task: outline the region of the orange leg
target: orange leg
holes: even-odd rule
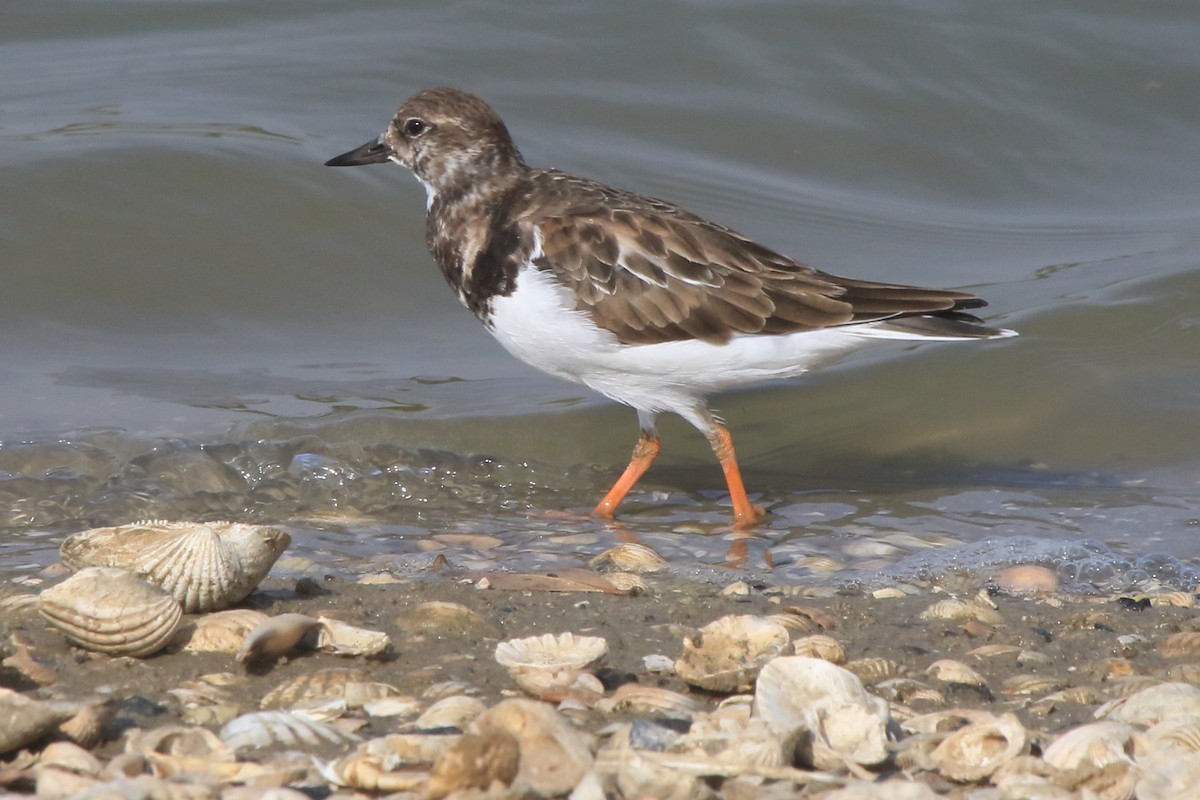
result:
[[[660,451],[661,447],[660,440],[656,432],[643,429],[634,448],[630,462],[621,476],[592,512],[592,516],[604,519],[612,519],[618,506],[635,484],[647,470]]]
[[[724,473],[730,494],[734,512],[734,527],[739,529],[752,526],[760,522],[765,515],[765,511],[760,507],[751,503],[747,496],[736,459],[731,435],[727,428],[714,422],[712,432],[709,436],[710,443]]]

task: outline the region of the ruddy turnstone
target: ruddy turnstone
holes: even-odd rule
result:
[[[427,191],[427,244],[450,287],[508,352],[547,373],[583,384],[636,410],[641,431],[627,468],[592,513],[609,519],[660,451],[655,415],[666,410],[679,414],[706,436],[723,470],[732,501],[736,528],[760,522],[764,512],[747,498],[729,431],[708,409],[705,396],[725,387],[797,375],[848,350],[885,340],[940,341],[1000,338],[1013,332],[989,327],[965,311],[986,305],[974,294],[844,278],[827,274],[757,244],[741,234],[661,200],[630,193],[560,171],[527,166],[499,115],[481,99],[454,88],[435,88],[419,92],[403,104],[382,136],[326,162],[328,166],[354,166],[391,161],[412,171]]]

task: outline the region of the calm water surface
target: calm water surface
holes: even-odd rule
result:
[[[673,200],[836,274],[976,290],[990,300],[989,319],[1022,332],[1006,342],[872,350],[803,380],[724,395],[715,402],[734,429],[749,486],[776,513],[745,545],[746,566],[780,583],[814,580],[838,564],[861,576],[909,577],[935,565],[970,570],[1033,556],[1084,582],[1195,581],[1200,548],[1200,112],[1200,5],[1182,2],[868,2],[546,3],[92,2],[9,0],[0,29],[0,260],[0,577],[36,577],[69,531],[145,517],[264,519],[293,532],[296,562],[349,571],[417,567],[439,548],[460,562],[525,568],[580,561],[623,537],[641,537],[686,571],[723,563],[731,541],[720,474],[701,438],[678,420],[664,425],[667,450],[615,528],[546,511],[586,512],[623,465],[636,432],[633,412],[530,370],[504,354],[444,287],[423,246],[423,191],[402,169],[325,170],[323,161],[378,134],[403,98],[426,85],[457,84],[485,96],[505,117],[527,159]]]

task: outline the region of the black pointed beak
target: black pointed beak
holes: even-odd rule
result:
[[[359,147],[330,159],[324,165],[329,166],[354,166],[387,162],[391,155],[391,150],[387,145],[378,139],[366,143]]]

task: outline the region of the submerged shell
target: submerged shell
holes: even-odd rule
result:
[[[661,571],[667,568],[668,564],[666,560],[650,547],[639,543],[627,542],[617,545],[591,559],[589,563],[592,568],[600,571],[609,570],[633,573],[652,573]]]
[[[66,538],[61,547],[62,560],[75,569],[89,566],[120,567],[138,574],[172,594],[188,613],[219,610],[239,601],[251,593],[290,543],[290,535],[271,527],[223,522],[210,523],[147,521],[126,525],[87,530]]]
[[[124,569],[93,567],[81,570],[61,583],[42,592],[39,598],[39,611],[46,620],[73,642],[86,649],[112,655],[142,657],[152,654],[164,647],[180,623],[182,611],[178,602],[167,593]]]
[[[533,669],[551,671],[584,669],[597,662],[608,653],[607,641],[599,637],[577,636],[569,632],[558,634],[551,634],[504,641],[496,646],[495,655],[496,661],[510,670],[526,670]]]
[[[730,615],[719,619],[702,628],[696,636],[684,639],[684,652],[675,664],[676,673],[687,683],[712,691],[734,691],[752,684],[765,663],[782,655],[789,649],[790,637],[788,630],[783,624],[769,619],[746,615]]]

